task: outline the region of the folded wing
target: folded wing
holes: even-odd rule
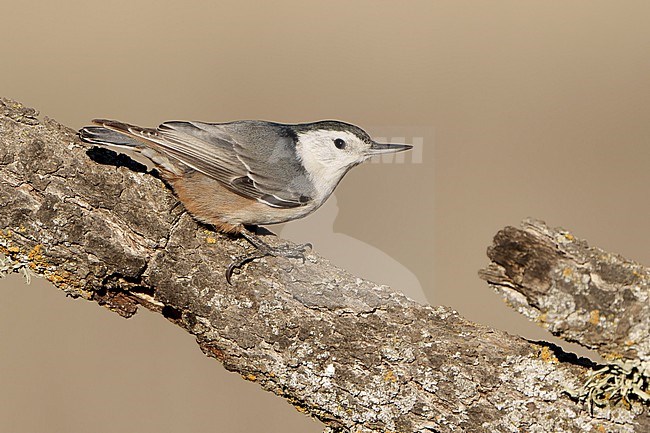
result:
[[[117,122],[99,120],[94,121],[106,128],[133,136],[143,140],[145,144],[173,159],[218,181],[237,194],[262,202],[270,206],[280,208],[292,208],[306,205],[312,200],[314,189],[304,169],[295,157],[293,137],[284,130],[282,125],[256,121],[242,121],[218,124],[178,121],[162,123],[157,129],[142,128]]]

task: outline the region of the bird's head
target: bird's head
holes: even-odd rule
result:
[[[308,124],[295,125],[296,141],[296,148],[298,155],[309,173],[310,168],[328,167],[335,171],[343,170],[345,171],[375,155],[400,152],[413,148],[411,145],[377,143],[362,129],[354,125],[337,121],[322,121]]]
[[[315,187],[326,197],[330,194],[348,170],[375,155],[400,152],[413,148],[411,145],[401,144],[389,144],[377,143],[362,129],[354,125],[337,121],[321,121],[312,123],[292,125],[293,133],[295,134],[296,150],[297,155]]]

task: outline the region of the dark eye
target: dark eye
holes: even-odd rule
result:
[[[338,138],[334,140],[334,142],[335,146],[339,149],[344,149],[346,146],[346,142],[342,139]]]

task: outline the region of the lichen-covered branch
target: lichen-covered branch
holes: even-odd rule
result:
[[[68,294],[98,302],[124,316],[133,315],[139,305],[158,312],[197,337],[201,349],[233,371],[288,400],[300,410],[321,420],[331,432],[581,432],[585,431],[642,432],[650,429],[650,417],[639,413],[640,406],[598,408],[593,414],[563,393],[566,386],[573,387],[584,381],[587,369],[551,346],[530,343],[520,338],[470,322],[448,308],[419,305],[387,287],[359,279],[312,253],[305,262],[272,257],[249,264],[228,286],[224,278],[225,267],[249,248],[245,241],[218,234],[194,221],[160,180],[127,159],[88,147],[77,139],[75,132],[51,120],[39,120],[34,112],[14,102],[3,99],[0,112],[0,251],[16,263],[28,266]]]
[[[637,359],[641,361],[650,361],[650,269],[622,257],[591,246],[562,228],[550,228],[540,221],[526,220],[521,229],[506,227],[495,236],[493,245],[487,250],[492,263],[480,275],[502,294],[512,306],[531,319],[538,322],[554,334],[568,341],[572,341],[597,351],[606,359]]]
[[[479,274],[506,299],[511,306],[563,339],[597,350],[610,363],[592,372],[582,385],[570,392],[573,397],[593,407],[614,404],[629,406],[635,401],[650,406],[650,270],[616,255],[589,246],[564,229],[547,227],[542,221],[525,220],[522,229],[507,227],[495,236],[493,245],[487,250],[492,263]]]

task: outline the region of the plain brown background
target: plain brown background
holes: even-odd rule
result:
[[[353,170],[339,186],[334,200],[313,217],[287,225],[285,237],[313,241],[316,250],[344,267],[381,282],[390,282],[415,298],[456,308],[467,318],[534,339],[552,338],[507,308],[476,274],[486,263],[485,250],[497,230],[530,215],[567,228],[596,245],[650,265],[650,232],[648,225],[650,170],[650,4],[646,1],[426,1],[228,2],[128,1],[2,2],[2,37],[0,41],[0,95],[16,99],[76,129],[95,117],[109,117],[149,126],[171,119],[217,121],[257,118],[291,123],[334,118],[356,123],[375,135],[422,139],[421,160],[406,159],[402,164],[367,164]],[[0,281],[0,432],[319,432],[322,426],[298,413],[289,405],[203,356],[191,337],[158,316],[144,312],[127,321],[89,302],[69,300],[39,279],[27,287],[18,275]]]

